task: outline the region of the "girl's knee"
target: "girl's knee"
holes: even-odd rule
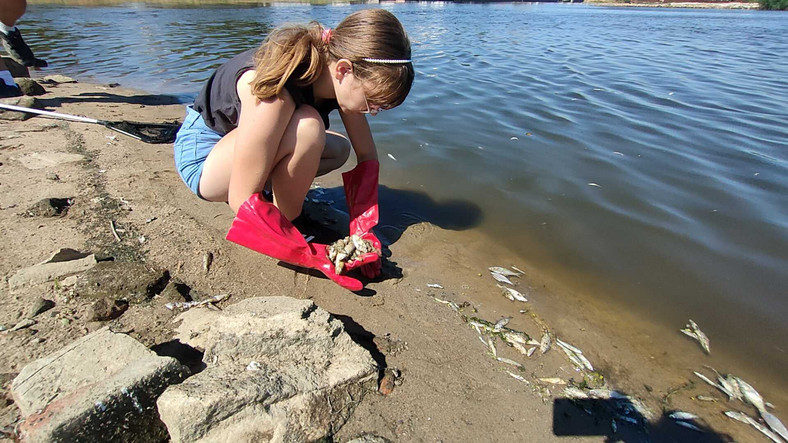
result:
[[[313,140],[322,147],[325,142],[325,126],[322,117],[315,108],[307,105],[301,105],[295,111],[291,120],[296,126],[296,131],[297,137],[301,140]]]

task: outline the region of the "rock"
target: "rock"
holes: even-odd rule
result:
[[[36,316],[53,308],[55,305],[54,301],[38,297],[35,301],[31,306],[28,315],[29,318],[32,318]]]
[[[19,429],[23,441],[166,441],[167,433],[156,412],[155,400],[169,384],[181,381],[185,375],[185,368],[174,358],[160,357],[129,336],[110,332],[106,327],[78,340],[46,357],[32,362],[23,368],[11,385],[14,401],[25,418]]]
[[[74,293],[79,296],[93,298],[108,297],[114,299],[124,299],[131,303],[140,303],[146,301],[163,290],[169,281],[169,271],[152,268],[142,263],[109,261],[99,263],[93,268],[79,275],[74,288]]]
[[[28,68],[25,66],[8,57],[0,57],[8,70],[14,78],[29,78],[30,76]]]
[[[129,303],[124,300],[114,300],[105,296],[92,304],[88,313],[88,318],[92,321],[108,321],[119,317],[129,308]]]
[[[157,403],[161,419],[166,423],[172,442],[247,441],[315,441],[337,431],[343,425],[365,393],[374,389],[377,372],[376,364],[368,352],[350,339],[341,322],[309,300],[299,300],[287,297],[250,298],[219,311],[194,309],[177,316],[176,321],[183,320],[176,332],[180,341],[196,348],[205,349],[203,360],[207,368],[178,385],[169,386]]]
[[[78,83],[75,79],[63,75],[57,74],[52,75],[48,75],[43,78],[43,82],[50,83],[58,84],[65,83]]]
[[[83,258],[66,261],[47,262],[43,263],[19,270],[12,276],[8,280],[10,289],[14,289],[46,282],[77,273],[82,272],[96,265],[95,257],[91,254]]]
[[[33,217],[38,216],[47,217],[64,216],[68,211],[73,202],[73,198],[45,198],[28,208],[25,212],[26,215]]]
[[[42,109],[35,98],[27,96],[17,97],[0,99],[1,103],[29,108]],[[13,111],[0,108],[0,120],[21,121],[28,119],[36,115],[30,113]]]
[[[46,90],[40,84],[33,80],[29,78],[14,78],[14,80],[24,95],[29,96],[36,96],[45,94]]]
[[[16,325],[9,329],[8,328],[8,332],[11,332],[27,328],[36,324],[37,322],[38,321],[28,318],[26,318],[17,323]]]
[[[390,372],[386,372],[380,382],[378,390],[382,395],[388,395],[392,393],[395,386],[395,376]]]

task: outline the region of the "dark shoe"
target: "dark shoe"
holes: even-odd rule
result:
[[[0,39],[2,42],[3,46],[13,60],[26,66],[38,68],[49,66],[46,61],[39,59],[34,56],[32,51],[24,41],[18,28],[16,28],[7,34],[0,32]]]
[[[23,95],[21,89],[15,86],[9,86],[4,83],[0,80],[0,98],[18,97]]]

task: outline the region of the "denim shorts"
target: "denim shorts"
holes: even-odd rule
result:
[[[209,128],[200,114],[188,105],[186,117],[176,136],[174,144],[174,157],[176,169],[179,175],[184,182],[198,197],[202,198],[199,192],[199,184],[206,158],[214,147],[221,139],[223,135]]]

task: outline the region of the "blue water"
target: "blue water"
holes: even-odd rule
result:
[[[693,317],[722,349],[773,370],[776,377],[787,382],[788,279],[788,15],[780,12],[606,8],[583,5],[410,3],[382,5],[396,13],[410,33],[418,76],[406,104],[371,119],[383,164],[382,182],[390,187],[425,192],[434,206],[408,208],[420,217],[451,228],[455,214],[441,210],[441,201],[460,200],[484,215],[477,226],[518,253],[534,267],[572,285],[587,296],[608,300],[676,330]],[[223,58],[258,44],[274,25],[315,19],[330,26],[363,5],[172,8],[128,4],[115,7],[31,6],[20,27],[28,41],[55,70],[84,79],[177,95],[188,102]]]

